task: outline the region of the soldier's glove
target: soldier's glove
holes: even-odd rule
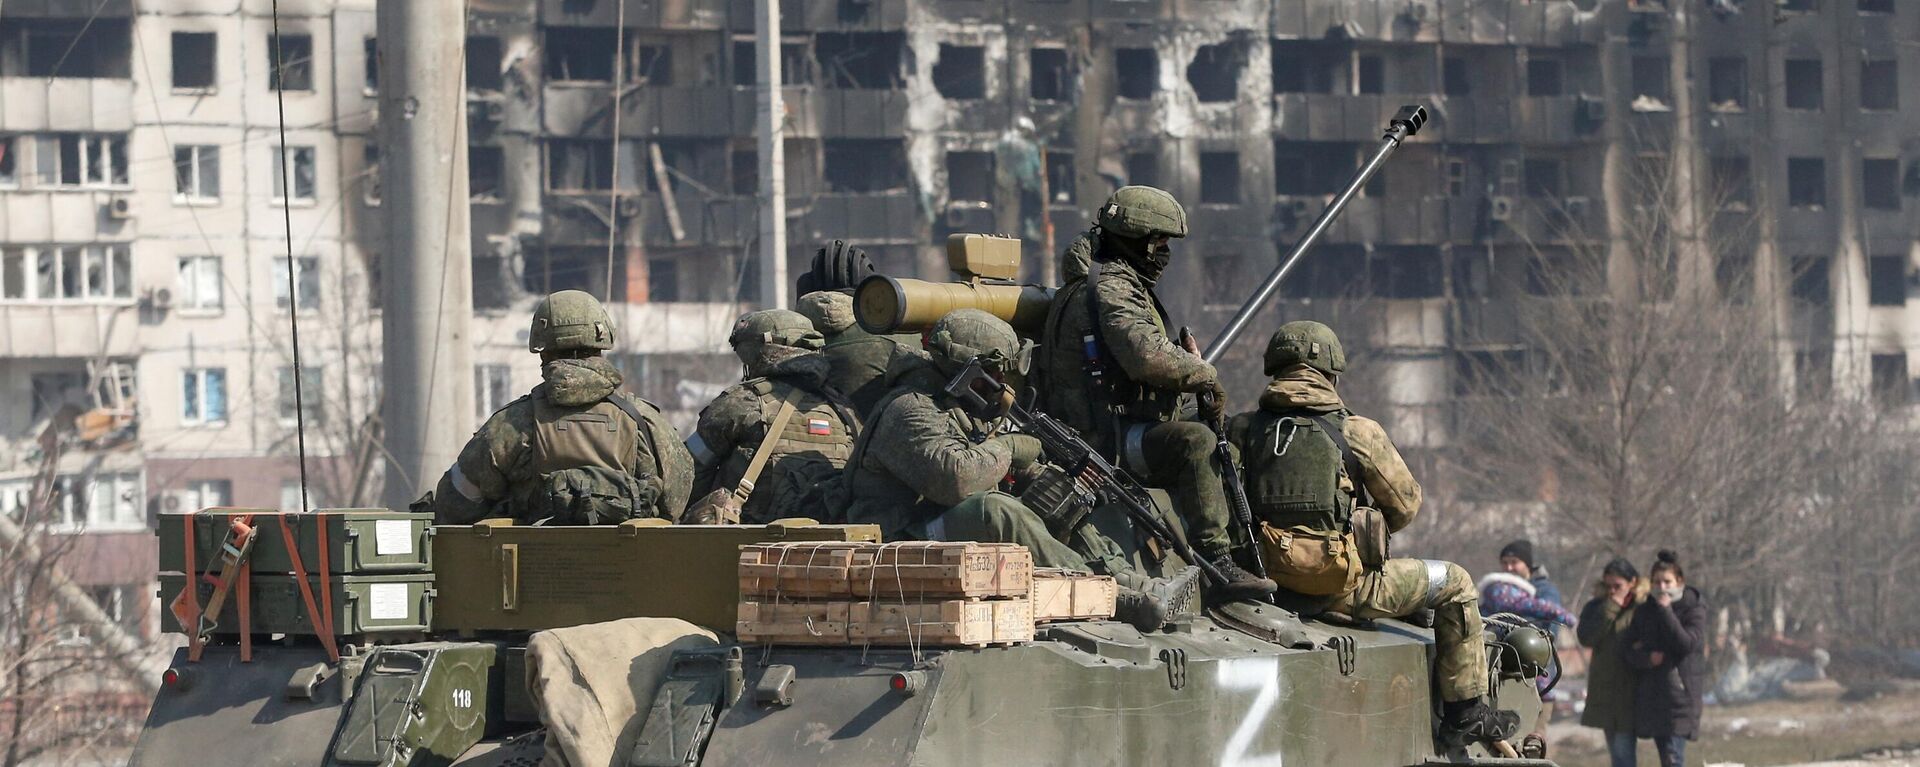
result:
[[[1199,392],[1197,396],[1199,418],[1204,422],[1212,424],[1220,421],[1226,416],[1228,405],[1228,398],[1225,390],[1217,380],[1210,382],[1207,388]]]
[[[1015,473],[1026,473],[1030,467],[1043,458],[1043,444],[1039,439],[1031,435],[1019,433],[997,435],[996,440],[1007,446],[1012,454],[1012,468]]]

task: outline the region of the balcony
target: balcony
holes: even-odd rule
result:
[[[40,132],[44,131],[114,133],[129,131],[133,125],[133,83],[131,79],[21,77],[0,77],[0,132]]]

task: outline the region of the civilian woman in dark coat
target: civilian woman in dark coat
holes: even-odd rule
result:
[[[1605,566],[1602,577],[1594,586],[1594,597],[1582,608],[1577,625],[1577,635],[1581,644],[1592,650],[1587,683],[1586,705],[1581,717],[1581,725],[1602,729],[1613,767],[1635,767],[1637,763],[1636,744],[1634,733],[1636,674],[1625,663],[1624,640],[1638,607],[1647,601],[1648,585],[1629,560],[1617,557]]]
[[[1705,634],[1708,611],[1699,590],[1686,586],[1684,571],[1673,552],[1662,550],[1650,572],[1651,598],[1638,607],[1622,642],[1625,662],[1638,676],[1635,692],[1634,730],[1637,737],[1654,739],[1663,767],[1683,766],[1685,742],[1696,738],[1702,711],[1702,696],[1706,689]]]

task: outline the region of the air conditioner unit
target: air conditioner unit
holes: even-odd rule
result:
[[[104,207],[108,218],[119,220],[124,220],[132,217],[131,205],[129,199],[125,197],[113,197]]]
[[[161,288],[150,289],[147,294],[149,307],[155,310],[164,311],[170,309],[173,296],[170,288]]]
[[[1490,217],[1494,221],[1505,222],[1510,220],[1513,216],[1515,205],[1514,197],[1503,195],[1496,195],[1491,198]]]

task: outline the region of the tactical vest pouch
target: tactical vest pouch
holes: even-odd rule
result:
[[[682,515],[680,524],[701,525],[739,524],[742,517],[742,503],[733,490],[722,488],[713,491],[692,503]]]
[[[1096,499],[1086,492],[1063,470],[1051,464],[1039,464],[1033,477],[1027,481],[1019,496],[1020,501],[1040,517],[1053,537],[1064,542],[1092,510]]]
[[[1312,596],[1334,596],[1351,592],[1357,585],[1362,569],[1353,541],[1348,535],[1302,527],[1279,528],[1263,523],[1261,529],[1268,575],[1284,588],[1297,593]]]
[[[811,518],[819,520],[836,520],[843,515],[844,509],[828,511],[828,500],[834,493],[834,486],[839,485],[843,469],[826,459],[816,456],[789,456],[783,465],[784,471],[773,477],[758,492],[767,495],[768,505],[759,513],[744,521],[753,524],[764,524],[785,518]]]
[[[610,525],[637,518],[653,517],[655,513],[657,491],[654,487],[623,471],[597,466],[586,466],[552,472],[544,476],[534,498],[535,508],[530,510],[531,521],[544,520],[549,525]]]
[[[1360,562],[1367,571],[1379,571],[1390,557],[1390,535],[1388,525],[1381,510],[1361,505],[1353,510],[1351,518],[1352,535]]]

